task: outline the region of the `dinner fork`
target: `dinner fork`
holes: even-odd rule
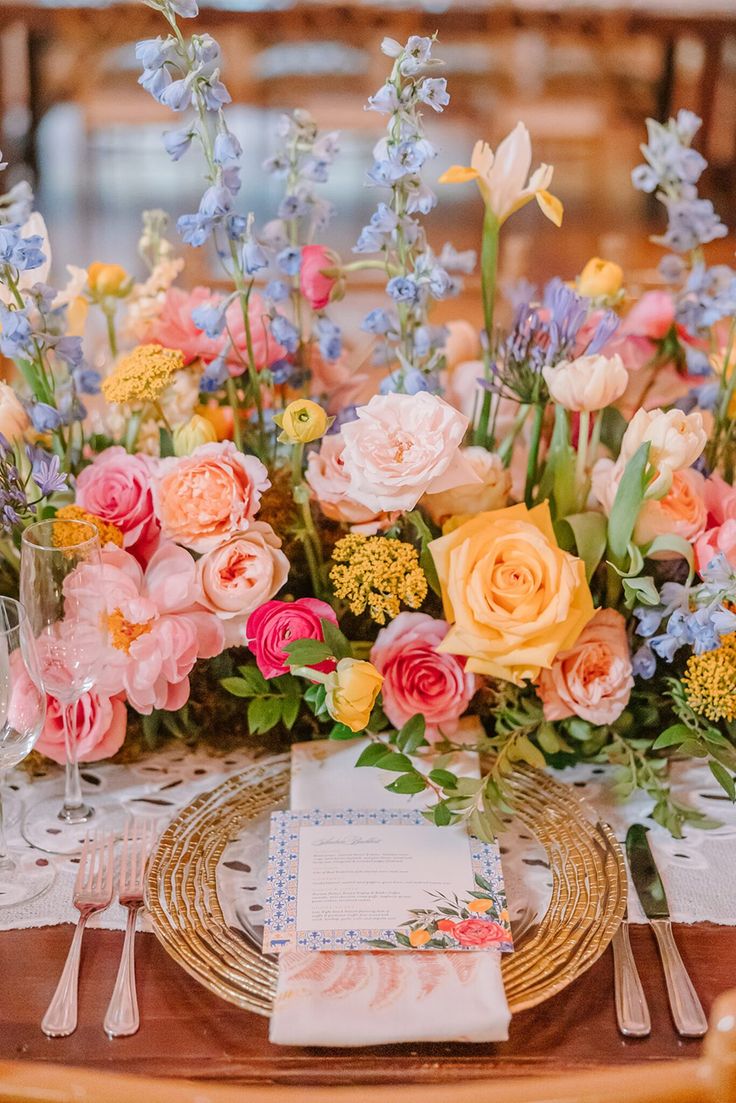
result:
[[[78,981],[83,934],[88,920],[93,914],[103,911],[111,904],[113,892],[113,858],[114,836],[110,833],[104,832],[93,837],[86,835],[83,845],[73,895],[73,904],[80,914],[64,967],[54,995],[41,1024],[43,1032],[50,1037],[64,1037],[73,1033],[77,1025]]]
[[[126,827],[121,858],[119,888],[119,902],[128,912],[124,944],[114,989],[104,1020],[104,1029],[109,1038],[133,1035],[139,1028],[139,1014],[136,991],[134,945],[137,918],[144,902],[144,877],[147,859],[154,840],[155,826],[152,822],[129,821]]]

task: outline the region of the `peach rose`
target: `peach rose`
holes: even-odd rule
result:
[[[371,510],[350,498],[350,481],[345,472],[342,458],[344,441],[341,433],[334,433],[323,438],[320,449],[309,453],[305,478],[323,514],[329,519],[351,525],[351,530],[366,535],[372,535],[389,527],[398,518],[398,512],[389,513]]]
[[[350,497],[371,510],[412,510],[424,493],[435,493],[481,481],[459,451],[469,420],[440,398],[427,392],[414,395],[393,393],[374,396],[368,404],[358,409],[356,420],[343,425],[342,433],[345,445],[342,457],[345,471],[350,481]]]
[[[461,449],[462,456],[471,466],[480,481],[440,493],[426,494],[420,502],[435,523],[441,526],[449,517],[464,514],[472,515],[480,512],[502,508],[507,505],[511,487],[511,474],[504,466],[499,456],[480,446],[471,446]]]
[[[634,539],[637,544],[647,544],[660,535],[673,534],[681,537],[691,543],[696,541],[706,529],[707,513],[704,495],[705,478],[691,467],[674,473],[672,487],[662,499],[645,501],[639,514],[634,533]],[[661,558],[677,554],[661,552],[656,555]]]
[[[437,650],[468,656],[467,670],[523,684],[523,680],[536,678],[543,667],[550,667],[558,653],[573,645],[594,611],[582,561],[558,547],[547,501],[530,510],[522,504],[493,512],[483,513],[429,544],[441,584],[445,615],[452,627]]]
[[[697,569],[701,573],[717,555],[723,555],[732,567],[736,568],[736,520],[729,519],[720,524],[709,529],[695,542],[695,556]]]
[[[197,578],[201,591],[201,603],[224,621],[247,617],[259,606],[270,599],[283,585],[289,573],[289,561],[281,550],[281,541],[266,522],[253,521],[245,532],[238,533],[202,556],[196,563]],[[239,640],[244,643],[241,632]]]
[[[634,683],[624,617],[614,609],[599,609],[584,628],[573,646],[557,655],[551,668],[541,672],[536,691],[543,704],[544,715],[548,722],[577,716],[597,725],[613,723],[622,713],[628,702]]]
[[[196,552],[207,552],[239,531],[247,529],[259,508],[261,495],[270,485],[267,469],[256,457],[241,453],[231,441],[201,445],[189,456],[180,458],[170,457],[160,462],[153,489],[155,511],[166,537]]]

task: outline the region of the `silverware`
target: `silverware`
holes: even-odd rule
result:
[[[651,1019],[646,999],[633,955],[629,935],[628,912],[621,923],[612,940],[614,963],[614,986],[616,1017],[621,1034],[628,1037],[647,1037],[651,1031]]]
[[[43,1032],[50,1037],[64,1037],[73,1033],[77,1025],[77,999],[79,970],[83,935],[88,919],[94,914],[105,910],[111,903],[113,892],[113,857],[114,835],[103,832],[93,837],[87,836],[84,841],[74,888],[73,903],[80,913],[74,935],[56,991],[41,1024]]]
[[[626,847],[633,881],[645,914],[656,937],[665,977],[671,1012],[677,1031],[682,1037],[702,1037],[706,1033],[708,1024],[698,997],[674,941],[665,891],[652,854],[648,839],[648,829],[640,824],[634,824],[629,828],[626,839]]]
[[[144,878],[147,860],[155,836],[155,828],[152,822],[129,822],[124,833],[120,867],[119,902],[128,911],[124,944],[114,989],[104,1020],[104,1030],[110,1038],[133,1035],[139,1028],[139,1014],[136,991],[134,946],[137,917],[144,904]]]

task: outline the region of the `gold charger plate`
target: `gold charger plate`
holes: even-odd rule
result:
[[[262,954],[241,931],[228,927],[218,899],[216,885],[217,866],[227,845],[251,821],[285,803],[289,789],[289,755],[282,755],[253,765],[189,804],[163,833],[151,861],[147,882],[147,903],[155,933],[171,956],[206,988],[242,1008],[266,1016],[271,1014],[277,975],[276,959]],[[605,951],[625,913],[627,885],[623,855],[609,826],[591,820],[589,811],[571,788],[534,769],[521,766],[509,782],[517,817],[544,848],[549,862],[552,884],[549,906],[528,935],[522,935],[513,954],[503,955],[503,980],[512,1013],[534,1006],[556,994],[584,972]]]

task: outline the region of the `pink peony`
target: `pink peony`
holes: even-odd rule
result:
[[[100,589],[106,595],[108,640],[99,664],[98,689],[111,695],[124,691],[130,704],[140,713],[148,714],[154,709],[179,709],[189,696],[189,675],[197,659],[212,657],[222,652],[225,642],[222,624],[217,617],[202,608],[195,561],[189,553],[173,544],[164,542],[154,554],[144,572],[135,559],[123,550],[109,547],[102,552],[102,567],[84,566],[66,580],[65,591],[79,608],[79,617],[98,617]]]
[[[427,392],[414,395],[393,393],[375,396],[357,411],[357,419],[342,426],[342,434],[345,444],[342,460],[350,482],[350,497],[373,511],[412,510],[424,493],[435,493],[481,481],[459,450],[469,420],[443,400]]]
[[[273,678],[288,672],[287,655],[283,649],[285,645],[300,639],[323,640],[322,618],[337,625],[337,619],[334,611],[329,604],[314,598],[302,598],[292,602],[272,600],[267,602],[251,613],[246,625],[247,645],[254,654],[258,668],[265,678]],[[330,672],[336,666],[331,659],[314,666],[316,670]]]
[[[323,514],[329,519],[351,525],[351,530],[366,535],[372,535],[389,527],[398,518],[398,513],[375,512],[350,498],[350,481],[345,472],[342,457],[345,441],[340,433],[334,433],[323,437],[319,451],[309,452],[305,479]]]
[[[160,461],[153,489],[154,505],[164,536],[197,552],[209,551],[239,531],[245,530],[259,509],[261,495],[270,485],[267,469],[256,457],[241,453],[231,441],[200,445],[189,456],[178,458],[170,457]]]
[[[155,461],[142,454],[131,455],[123,447],[115,446],[102,451],[78,476],[76,483],[76,505],[114,525],[122,531],[124,548],[144,563],[155,549],[160,535],[160,527],[153,511],[152,489]]]
[[[550,669],[542,669],[536,691],[542,702],[545,719],[552,721],[577,716],[597,725],[610,724],[620,716],[627,704],[634,684],[624,617],[614,609],[599,609],[583,629],[573,646],[557,655]]]
[[[722,554],[732,567],[736,568],[736,519],[729,518],[722,523],[709,529],[699,537],[695,544],[695,556],[697,569],[701,573],[715,557]]]
[[[226,330],[219,337],[211,338],[196,327],[192,319],[192,310],[204,305],[216,305],[222,300],[207,287],[199,286],[188,292],[174,286],[167,291],[161,313],[154,321],[145,339],[168,348],[181,350],[187,364],[200,360],[207,363],[215,359],[232,340],[232,345],[226,355],[226,361],[231,375],[239,375],[245,372],[248,354],[246,334],[241,302],[235,299],[226,310]],[[257,370],[263,369],[286,355],[285,350],[270,336],[265,305],[259,295],[252,293],[249,302],[249,316],[254,358]]]
[[[476,676],[465,671],[463,659],[455,655],[439,653],[436,649],[446,635],[450,625],[423,613],[403,612],[379,632],[371,652],[371,660],[384,679],[382,687],[383,708],[390,721],[398,728],[417,713],[423,715],[426,722],[426,737],[430,742],[453,734],[477,687]]]
[[[301,251],[300,282],[301,293],[308,302],[313,310],[318,311],[324,309],[328,304],[332,290],[337,280],[335,276],[325,275],[324,269],[334,269],[336,265],[336,260],[330,252],[322,245],[305,245]]]

